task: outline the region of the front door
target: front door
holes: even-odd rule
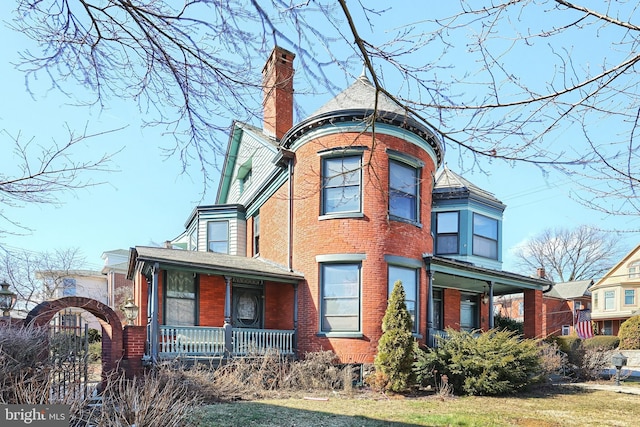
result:
[[[263,329],[263,292],[261,288],[256,288],[234,287],[232,293],[233,297],[232,302],[232,323],[233,327]]]

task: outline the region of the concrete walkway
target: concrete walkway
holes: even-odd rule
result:
[[[640,385],[636,386],[636,385],[633,386],[621,384],[622,385],[618,386],[613,383],[609,384],[608,383],[586,382],[580,383],[561,383],[557,385],[564,386],[569,386],[578,387],[591,390],[599,390],[608,391],[627,394],[640,395]]]

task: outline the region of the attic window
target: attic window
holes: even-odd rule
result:
[[[628,270],[628,275],[629,279],[633,279],[640,278],[640,261],[634,261],[629,265]]]
[[[251,182],[252,176],[252,158],[249,159],[238,168],[237,178],[239,182],[239,189],[241,195],[246,188]]]

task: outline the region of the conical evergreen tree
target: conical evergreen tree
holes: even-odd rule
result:
[[[400,392],[409,388],[412,383],[414,354],[414,339],[412,333],[412,320],[405,303],[405,294],[402,282],[398,280],[394,284],[382,324],[383,333],[378,344],[378,352],[374,361],[376,370],[382,373],[388,382],[386,388],[395,392]]]

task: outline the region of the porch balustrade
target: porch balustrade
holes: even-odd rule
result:
[[[225,343],[225,327],[204,327],[159,325],[159,358],[172,358],[180,356],[187,357],[223,357],[228,354],[232,356],[263,356],[269,351],[276,351],[283,355],[294,355],[294,330],[277,330],[232,328],[231,343]]]

